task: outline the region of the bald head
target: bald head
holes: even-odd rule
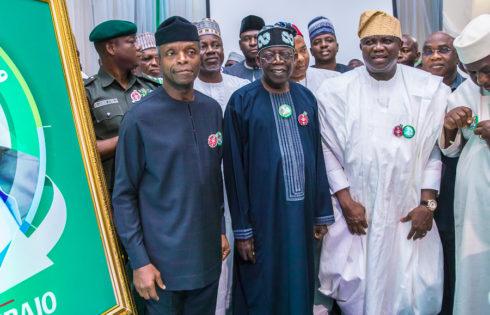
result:
[[[423,69],[435,75],[443,77],[443,81],[446,85],[451,86],[456,78],[457,74],[457,67],[459,60],[456,51],[453,46],[454,38],[445,32],[440,31],[430,34],[424,43],[422,50],[422,57]]]
[[[398,59],[398,63],[413,67],[416,60],[420,57],[420,53],[418,51],[418,44],[416,39],[411,36],[407,34],[403,34],[405,35],[402,35],[402,46],[400,50]]]
[[[405,42],[407,46],[417,51],[418,51],[418,43],[416,39],[410,35],[408,34],[403,34],[402,36],[402,40],[404,44]]]

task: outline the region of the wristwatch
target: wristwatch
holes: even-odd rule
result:
[[[430,200],[422,200],[420,204],[427,207],[428,209],[428,210],[432,211],[432,212],[436,210],[437,206],[437,201],[433,199],[428,199]]]

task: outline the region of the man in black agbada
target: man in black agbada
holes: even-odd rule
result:
[[[181,17],[171,17],[162,23],[155,34],[163,76],[163,87],[154,91],[128,111],[121,124],[116,154],[116,172],[113,199],[115,224],[133,269],[133,284],[140,295],[146,300],[145,307],[146,314],[214,314],[215,310],[219,275],[221,270],[222,252],[221,234],[224,234],[222,177],[221,173],[222,113],[220,106],[217,102],[193,89],[193,81],[197,77],[200,65],[199,38],[196,27]],[[223,242],[223,252],[228,252],[227,242]]]

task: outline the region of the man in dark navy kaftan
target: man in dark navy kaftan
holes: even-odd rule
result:
[[[331,200],[322,151],[316,99],[309,90],[288,80],[291,75],[294,58],[294,32],[288,27],[264,27],[259,34],[259,59],[264,72],[264,77],[234,92],[228,104],[224,122],[224,163],[225,179],[236,244],[235,276],[233,299],[233,314],[313,314],[314,273],[313,252],[314,237],[321,238],[327,231],[327,225],[334,222]]]

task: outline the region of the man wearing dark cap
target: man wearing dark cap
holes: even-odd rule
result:
[[[276,25],[263,28],[258,35],[258,52],[257,61],[265,72],[262,78],[233,93],[226,110],[224,124],[224,161],[225,179],[235,241],[235,278],[233,294],[233,314],[311,314],[313,310],[314,280],[313,246],[314,238],[321,239],[327,231],[327,225],[334,221],[327,177],[323,160],[316,99],[308,89],[289,80],[293,71],[295,55],[294,44],[295,29]]]
[[[406,65],[414,68],[415,63],[420,56],[420,52],[418,50],[418,43],[416,39],[408,34],[402,34],[402,46],[400,49],[398,59],[398,63]]]
[[[259,66],[256,60],[258,48],[257,34],[265,24],[262,18],[254,15],[249,15],[243,19],[241,23],[239,45],[241,50],[245,57],[245,60],[238,63],[232,66],[224,68],[224,73],[246,79],[252,82],[258,79],[262,76],[262,70]]]
[[[319,16],[311,20],[308,24],[308,28],[311,48],[310,49],[311,53],[315,59],[315,63],[314,67],[319,68],[336,71],[342,73],[346,72],[353,69],[352,67],[342,64],[336,62],[336,57],[339,47],[333,25],[329,19],[321,16]]]
[[[94,44],[99,56],[101,65],[97,74],[84,81],[87,98],[94,126],[98,150],[101,156],[105,178],[110,193],[113,189],[114,155],[118,139],[117,135],[122,118],[126,111],[135,103],[158,86],[158,81],[146,75],[132,75],[131,70],[139,64],[135,35],[138,29],[135,24],[127,21],[115,20],[110,20],[97,25],[92,31],[89,38]]]
[[[133,283],[137,291],[145,300],[145,314],[214,314],[222,259],[226,258],[229,248],[222,248],[222,233],[224,234],[222,177],[221,170],[222,126],[222,110],[216,101],[193,89],[193,83],[198,74],[200,65],[199,48],[199,38],[196,27],[182,17],[170,17],[162,23],[155,34],[163,77],[163,88],[158,88],[126,113],[120,129],[116,155],[116,172],[113,199],[115,225],[128,255],[133,272]]]

